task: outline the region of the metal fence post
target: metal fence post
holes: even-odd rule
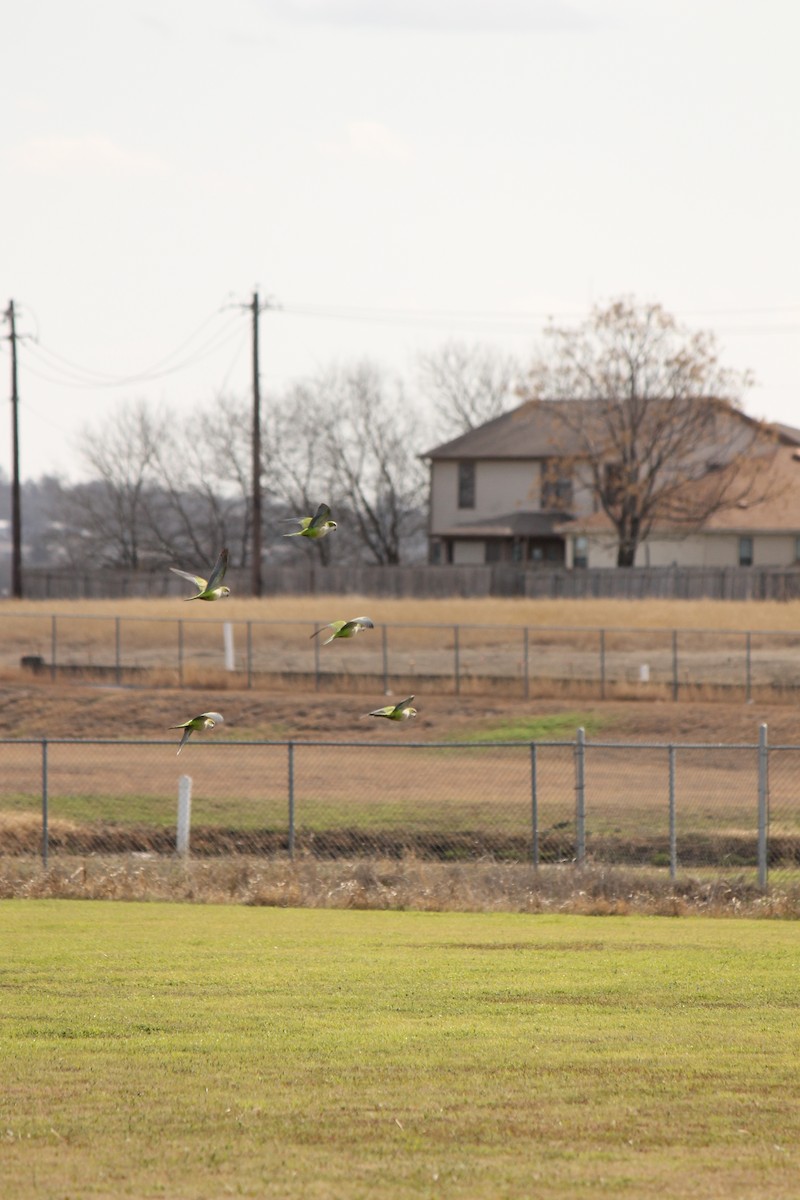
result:
[[[42,778],[41,786],[42,794],[42,856],[43,868],[47,870],[48,862],[49,841],[48,824],[48,808],[49,804],[48,787],[48,744],[47,739],[42,739],[42,758],[41,762]]]
[[[288,758],[288,851],[290,858],[294,859],[295,847],[295,806],[294,783],[294,742],[290,740],[287,744]]]
[[[55,680],[56,676],[57,646],[57,619],[54,613],[51,618],[51,680]]]
[[[747,631],[746,635],[745,650],[745,697],[746,703],[750,703],[752,699],[752,668],[751,645],[751,632]]]
[[[677,837],[676,814],[675,774],[676,764],[676,753],[675,746],[671,744],[668,747],[669,779],[669,830],[670,880],[675,881],[677,874]]]
[[[674,702],[678,700],[679,685],[678,674],[678,641],[677,630],[673,628],[672,635],[672,697]]]
[[[253,667],[252,644],[252,621],[248,620],[246,624],[246,647],[247,669],[247,688],[251,690],[253,681]]]
[[[382,661],[383,689],[385,695],[389,693],[389,672],[388,649],[388,627],[384,624],[381,628]]]
[[[455,624],[454,629],[454,688],[456,696],[460,694],[460,657],[459,634],[459,626]]]
[[[768,760],[767,723],[762,723],[759,727],[758,758],[758,886],[762,891],[766,891],[768,880]]]
[[[531,809],[532,851],[532,864],[537,870],[539,865],[539,835],[538,812],[537,769],[537,746],[533,741],[530,746]]]
[[[178,666],[179,686],[183,686],[184,680],[184,632],[183,619],[178,619]]]
[[[120,617],[116,615],[115,620],[115,677],[117,686],[121,685],[121,640]]]
[[[529,699],[529,631],[526,625],[523,629],[523,697],[525,700]]]
[[[599,634],[600,677],[600,698],[605,700],[606,692],[606,666],[605,643],[605,629],[600,629]]]
[[[575,747],[575,780],[576,802],[576,860],[578,865],[583,865],[585,858],[585,729],[581,726],[577,731]]]
[[[186,774],[179,776],[176,836],[176,851],[179,856],[188,857],[190,842],[191,819],[192,777]]]
[[[320,686],[320,639],[312,635],[313,639],[314,655],[314,668],[315,690],[319,692]],[[317,628],[315,624],[314,631],[315,633]]]

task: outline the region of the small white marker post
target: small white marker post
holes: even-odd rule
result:
[[[225,670],[233,672],[235,669],[234,636],[233,625],[231,622],[223,622],[223,629],[224,654],[225,662]]]
[[[639,681],[643,683],[648,683],[650,680],[650,668],[649,664],[645,663],[640,665],[639,672]]]
[[[176,849],[179,856],[188,857],[191,819],[191,804],[192,778],[187,775],[180,775],[179,780]]]

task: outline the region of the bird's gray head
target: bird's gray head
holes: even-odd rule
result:
[[[230,588],[226,586],[220,587],[220,596],[224,598],[230,596]]]
[[[334,520],[330,520],[325,523],[325,527],[329,530],[333,530],[337,528],[337,524]]]
[[[413,718],[417,716],[417,709],[413,707],[407,707],[404,711],[408,718]]]

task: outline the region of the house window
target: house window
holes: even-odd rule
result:
[[[458,463],[458,508],[475,508],[475,463],[470,461]]]
[[[541,466],[541,494],[540,503],[542,511],[567,511],[571,509],[573,500],[573,488],[571,474],[563,462],[558,459],[544,459]]]
[[[574,539],[573,563],[574,567],[584,569],[588,567],[588,538],[584,535],[579,535]]]
[[[748,567],[753,565],[753,538],[750,536],[741,536],[739,539],[739,565]]]

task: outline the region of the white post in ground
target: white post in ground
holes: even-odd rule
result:
[[[191,818],[191,805],[192,777],[182,774],[179,778],[178,801],[177,828],[176,848],[178,855],[186,857],[189,853],[189,845]]]
[[[223,637],[224,647],[225,669],[228,671],[235,671],[234,637],[233,624],[227,621],[223,623]]]

